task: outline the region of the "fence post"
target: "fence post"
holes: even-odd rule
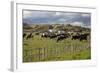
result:
[[[44,55],[44,58],[43,58],[45,61],[45,47],[44,49],[44,53],[43,51]]]
[[[39,48],[38,52],[39,50],[39,60],[40,62],[41,54],[40,49],[42,48]]]
[[[32,62],[32,49],[30,49],[30,62]]]

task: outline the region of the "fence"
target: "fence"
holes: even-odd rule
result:
[[[89,47],[85,48],[87,47],[85,46],[84,45],[85,49],[83,49],[82,50],[83,46],[79,47],[79,46],[76,47],[69,45],[69,48],[68,46],[64,48],[61,49],[61,47],[57,48],[58,47],[47,49],[49,48],[40,48],[32,49],[28,49],[23,51],[23,57],[24,55],[23,60],[25,62],[34,62],[43,61],[47,61],[54,60],[52,61],[57,60],[63,60],[68,56],[66,55],[71,55],[77,52],[81,52],[83,50],[87,49],[88,50],[87,48]],[[76,58],[74,57],[73,57],[74,59]],[[75,46],[76,46],[76,45],[75,44]],[[77,49],[77,47],[78,47],[78,48]],[[79,54],[78,55],[79,57]]]

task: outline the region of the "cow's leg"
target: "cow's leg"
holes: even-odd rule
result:
[[[79,40],[82,41],[81,37]]]
[[[59,42],[59,39],[57,39],[57,42]]]

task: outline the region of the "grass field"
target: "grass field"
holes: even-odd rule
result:
[[[41,36],[39,35],[35,35],[34,37],[27,40],[25,39],[23,39],[23,62],[32,62],[47,61],[56,61],[71,60],[80,60],[91,59],[91,53],[90,40],[85,40],[81,41],[77,40],[71,40],[71,36],[70,38],[65,38],[67,39],[57,42],[56,43],[56,38],[54,39],[45,38],[41,38]]]

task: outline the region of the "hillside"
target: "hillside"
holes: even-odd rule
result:
[[[90,32],[91,29],[89,28],[87,28],[79,26],[75,26],[68,24],[51,24],[53,25],[47,24],[41,24],[43,25],[35,24],[31,25],[33,24],[24,24],[23,27],[24,31],[26,31],[33,32],[31,31],[36,32],[44,32],[49,30],[50,29],[58,31],[58,30],[62,30],[66,32],[70,31],[79,32]]]

